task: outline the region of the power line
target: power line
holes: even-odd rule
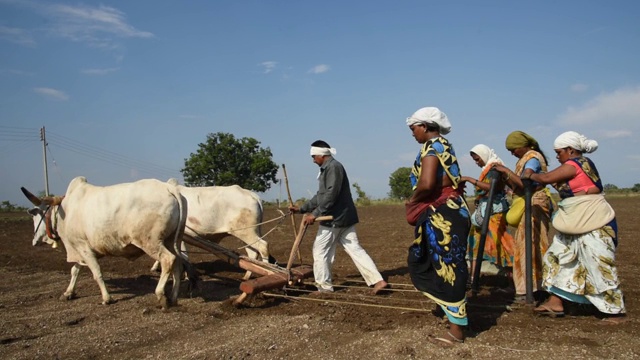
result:
[[[94,146],[82,143],[64,136],[48,131],[47,134],[47,139],[50,145],[54,145],[72,152],[108,162],[117,165],[132,167],[136,167],[151,173],[173,174],[178,173],[175,169],[136,159],[107,150],[102,149]]]
[[[36,129],[0,126],[0,141],[14,141],[33,140],[35,141],[40,140]]]
[[[61,148],[70,152],[125,168],[134,168],[143,173],[162,178],[181,177],[180,171],[160,165],[141,160],[83,143],[65,136],[47,130],[47,149],[51,155],[51,147]],[[0,126],[0,141],[13,143],[16,142],[41,141],[41,129],[4,126]],[[12,145],[7,144],[6,148]]]

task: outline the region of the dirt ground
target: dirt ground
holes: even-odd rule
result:
[[[412,228],[404,223],[403,206],[371,206],[358,209],[361,220],[358,231],[361,242],[396,291],[374,297],[370,296],[350,258],[341,250],[337,252],[334,274],[336,284],[342,285],[334,295],[316,298],[301,290],[272,290],[269,295],[292,295],[294,299],[262,295],[249,299],[238,309],[230,305],[229,298],[240,294],[239,285],[243,272],[209,254],[196,250],[190,256],[201,276],[199,290],[190,298],[184,290],[177,306],[165,311],[158,308],[153,293],[159,274],[148,271],[153,261],[145,256],[133,262],[116,258],[102,258],[100,262],[107,285],[117,303],[106,306],[101,305],[100,291],[87,268],[81,272],[77,290],[78,298],[70,301],[58,300],[68,284],[71,265],[66,262],[64,248],[31,247],[32,221],[22,214],[0,218],[0,359],[404,359],[458,358],[529,359],[555,358],[560,359],[594,358],[625,359],[640,358],[639,318],[640,254],[633,249],[640,246],[640,222],[637,214],[640,197],[609,199],[618,215],[620,242],[617,258],[629,319],[620,325],[606,325],[587,308],[567,308],[568,316],[556,319],[535,316],[530,305],[512,304],[509,294],[497,290],[507,288],[507,279],[495,276],[482,276],[480,294],[469,299],[468,312],[470,324],[466,342],[451,349],[444,349],[429,342],[428,337],[446,332],[446,324],[430,312],[435,305],[411,289],[406,263],[406,250],[412,239]],[[291,221],[287,217],[267,236],[272,254],[285,264],[294,239]],[[301,245],[303,263],[309,264],[315,226],[310,228]],[[225,246],[234,249],[244,245],[231,237],[222,241]],[[265,220],[279,216],[273,208],[265,211]],[[270,224],[264,226],[263,233],[272,228]]]

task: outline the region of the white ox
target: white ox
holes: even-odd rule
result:
[[[263,212],[262,204],[258,195],[237,185],[229,186],[189,187],[178,185],[175,179],[167,181],[177,186],[182,196],[186,199],[188,204],[187,219],[185,230],[185,237],[200,237],[218,244],[225,236],[232,235],[247,244],[245,248],[249,257],[257,259],[259,254],[263,261],[269,261],[268,243],[261,238],[261,231],[260,224],[262,220]],[[157,270],[158,262],[156,262],[151,270]]]
[[[165,308],[177,302],[181,273],[180,258],[176,258],[176,250],[181,243],[186,221],[186,201],[174,185],[151,179],[102,187],[90,185],[84,177],[77,177],[70,182],[64,197],[46,197],[41,199],[22,188],[23,193],[39,208],[30,210],[31,215],[42,217],[47,207],[51,206],[53,212],[52,231],[57,233],[64,244],[67,254],[67,261],[74,263],[71,272],[71,281],[62,298],[71,300],[75,295],[75,288],[81,265],[88,266],[100,288],[103,304],[112,303],[112,299],[106,288],[97,259],[103,256],[118,256],[133,260],[145,253],[162,264],[162,271],[155,293],[161,306]],[[170,274],[173,274],[173,287],[169,301],[164,292],[165,286]],[[34,234],[34,242],[38,233]],[[34,220],[34,224],[40,223]]]

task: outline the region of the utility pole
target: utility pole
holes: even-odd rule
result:
[[[46,139],[45,128],[44,125],[40,130],[40,136],[41,140],[43,143],[43,153],[44,169],[45,191],[45,196],[49,196],[48,172],[46,148],[47,144]]]
[[[279,179],[279,194],[277,202],[278,208],[280,207],[282,194],[282,179]]]

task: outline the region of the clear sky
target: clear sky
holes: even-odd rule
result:
[[[0,199],[26,206],[20,185],[36,192],[45,190],[39,128],[47,128],[50,192],[63,195],[70,180],[79,175],[100,186],[146,178],[181,178],[180,170],[208,133],[225,132],[240,137],[253,137],[272,150],[275,163],[286,165],[293,198],[308,197],[317,190],[317,167],[308,155],[311,142],[322,138],[338,150],[336,158],[344,164],[352,183],[358,183],[371,198],[386,198],[390,174],[400,167],[410,166],[419,148],[404,121],[419,107],[436,106],[448,114],[454,130],[446,137],[454,144],[464,174],[477,177],[479,170],[467,153],[477,142],[489,145],[513,168],[516,159],[504,148],[505,137],[513,130],[523,130],[538,139],[553,168],[557,166],[552,147],[556,135],[571,129],[598,141],[601,147],[592,155],[604,182],[627,188],[640,181],[640,149],[636,144],[640,125],[640,1],[358,1],[40,1],[0,0]],[[287,199],[285,186],[275,185],[262,196],[264,200]]]

